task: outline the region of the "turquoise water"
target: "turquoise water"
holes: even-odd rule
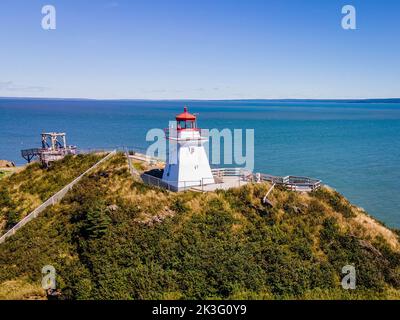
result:
[[[354,203],[364,208],[371,214],[392,227],[400,227],[400,205],[397,193],[400,187],[400,102],[386,103],[306,101],[264,101],[260,100],[246,101],[127,101],[55,100],[22,100],[0,99],[0,159],[9,159],[21,164],[25,162],[20,157],[20,149],[39,146],[39,134],[43,131],[65,131],[70,144],[74,144],[81,148],[110,148],[118,146],[146,147],[145,135],[150,128],[164,128],[173,117],[182,110],[184,103],[188,104],[191,112],[199,113],[199,125],[204,128],[247,128],[255,130],[255,170],[276,175],[301,175],[319,178],[345,195]]]

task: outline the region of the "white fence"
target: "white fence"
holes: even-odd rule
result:
[[[281,185],[289,190],[301,192],[309,192],[317,190],[321,185],[321,180],[304,177],[290,176],[282,177],[265,174],[255,174],[242,168],[217,168],[211,170],[215,180],[214,186],[218,186],[215,188],[209,188],[202,180],[196,181],[180,181],[181,187],[172,186],[171,184],[178,185],[177,181],[173,181],[169,184],[157,177],[147,174],[141,174],[142,181],[146,184],[171,191],[175,192],[188,190],[205,191],[211,191],[229,185],[231,187],[239,187],[243,185],[243,182],[260,182],[265,181],[273,183],[275,185]],[[226,183],[229,178],[229,184]]]
[[[228,176],[233,177],[240,177],[244,179],[245,179],[251,175],[252,175],[252,172],[248,170],[246,170],[242,168],[216,168],[211,170],[214,177],[224,177]]]
[[[168,183],[157,177],[147,174],[142,174],[141,176],[142,180],[145,184],[153,186],[170,191],[175,192],[189,190],[193,188],[194,187],[201,187],[205,186],[204,179],[200,180],[190,181],[179,181],[179,187],[178,187],[174,185],[178,185],[178,181],[167,181],[170,183]]]
[[[24,218],[20,221],[12,228],[6,232],[3,236],[0,237],[0,243],[2,243],[9,237],[15,234],[18,229],[19,229],[35,218],[49,206],[55,204],[63,198],[69,190],[71,190],[75,184],[79,182],[83,177],[102,163],[110,158],[116,154],[116,150],[114,150],[91,167],[54,195],[43,203]]]
[[[153,186],[173,192],[177,192],[189,190],[198,191],[209,191],[217,189],[219,185],[222,189],[222,184],[224,186],[223,177],[237,177],[237,182],[235,183],[231,178],[230,183],[232,188],[235,186],[240,187],[243,183],[247,179],[251,172],[244,170],[240,168],[221,168],[217,169],[212,169],[212,173],[216,182],[210,185],[213,185],[217,187],[209,189],[209,179],[205,179],[190,181],[167,181],[170,183],[164,182],[161,178],[145,173],[140,176],[142,180],[145,184]]]
[[[267,181],[276,184],[285,186],[288,189],[292,191],[307,192],[314,191],[321,187],[321,180],[311,178],[307,177],[289,176],[283,177],[272,176],[272,175],[261,174],[260,177],[262,181]]]
[[[303,192],[307,192],[314,191],[321,187],[321,180],[306,177],[292,176],[288,176],[282,177],[265,174],[253,174],[252,172],[239,168],[223,168],[219,169],[212,169],[213,175],[216,177],[233,176],[237,176],[244,180],[249,181],[253,181],[258,182],[265,181],[273,183],[275,185],[283,185],[289,190]]]

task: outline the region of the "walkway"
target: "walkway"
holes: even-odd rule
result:
[[[94,169],[102,163],[110,158],[116,154],[116,150],[114,150],[91,167],[54,195],[34,210],[24,218],[20,221],[12,228],[6,232],[3,236],[0,237],[0,244],[4,242],[8,238],[15,234],[17,230],[21,228],[29,222],[34,219],[38,217],[38,215],[42,212],[48,207],[57,203],[66,195],[68,191],[72,189],[74,185],[80,181],[83,177]]]

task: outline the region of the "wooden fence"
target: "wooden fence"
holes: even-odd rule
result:
[[[72,189],[74,185],[80,181],[84,176],[97,167],[102,163],[110,158],[116,154],[116,150],[114,150],[95,164],[66,186],[47,200],[25,217],[3,235],[0,238],[0,244],[4,242],[8,238],[15,234],[17,230],[21,228],[29,222],[34,219],[42,212],[48,207],[57,203],[66,195],[68,191]]]

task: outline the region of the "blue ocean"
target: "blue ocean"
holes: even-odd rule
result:
[[[39,146],[41,131],[58,131],[67,132],[68,143],[83,149],[124,147],[145,148],[149,145],[145,138],[149,129],[167,127],[170,120],[188,104],[190,112],[199,114],[198,118],[199,126],[205,128],[255,129],[255,171],[277,175],[300,175],[322,179],[324,183],[336,189],[357,205],[363,208],[389,226],[400,228],[400,203],[397,193],[400,189],[400,100],[378,101],[277,101],[263,100],[219,101],[138,101],[54,100],[28,99],[4,99],[0,100],[0,159],[12,160],[18,164],[24,163],[19,150]]]

